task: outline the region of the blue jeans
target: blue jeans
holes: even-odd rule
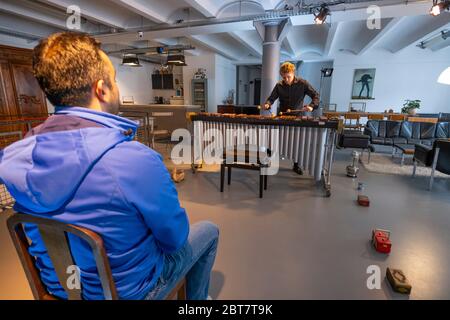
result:
[[[190,226],[190,231],[187,242],[184,247],[174,253],[165,255],[163,271],[155,287],[149,292],[145,298],[147,300],[159,300],[164,299],[173,289],[182,278],[186,276],[186,291],[188,300],[206,300],[208,296],[208,292],[211,272],[216,255],[219,233],[218,227],[214,224],[206,221],[201,221]]]

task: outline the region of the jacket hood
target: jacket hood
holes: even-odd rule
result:
[[[0,178],[16,201],[16,207],[27,213],[43,213],[56,211],[69,202],[90,170],[103,155],[118,144],[133,139],[137,129],[137,124],[130,120],[110,114],[79,107],[57,107],[55,114],[63,114],[75,116],[101,124],[103,126],[45,133],[29,137],[19,141],[5,148],[0,154]]]

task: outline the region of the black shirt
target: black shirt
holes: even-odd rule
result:
[[[318,108],[320,100],[318,92],[313,88],[309,82],[303,79],[295,78],[290,86],[283,81],[278,82],[274,88],[270,96],[267,101],[271,106],[279,97],[280,103],[280,111],[285,113],[288,109],[295,110],[302,109],[305,95],[308,95],[312,100],[310,105],[314,110]]]

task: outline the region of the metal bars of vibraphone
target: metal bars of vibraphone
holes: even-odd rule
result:
[[[323,181],[327,194],[330,195],[331,183],[331,169],[333,160],[336,134],[336,128],[313,126],[315,127],[288,125],[258,124],[252,123],[223,122],[216,120],[194,120],[194,141],[193,166],[200,165],[204,162],[203,153],[207,146],[213,149],[228,148],[235,147],[227,145],[232,141],[238,145],[243,144],[254,144],[258,142],[258,149],[264,151],[264,149],[270,149],[272,153],[278,151],[279,157],[291,160],[296,163],[308,174],[314,177],[316,181]],[[213,139],[211,129],[217,129],[220,133],[221,139]],[[255,130],[247,131],[254,128]]]

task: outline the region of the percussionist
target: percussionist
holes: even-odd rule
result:
[[[284,62],[280,68],[280,73],[282,80],[276,84],[271,94],[265,104],[264,109],[268,110],[277,99],[280,101],[279,112],[286,112],[289,110],[295,110],[311,112],[319,107],[319,94],[311,85],[308,81],[295,76],[295,65],[289,62]],[[311,98],[311,104],[303,106],[304,96],[307,95]],[[298,165],[298,163],[294,163],[293,169],[296,173],[301,174],[303,173],[301,169]]]

